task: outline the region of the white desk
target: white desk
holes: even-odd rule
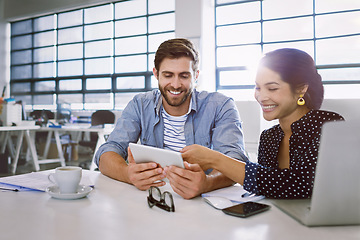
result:
[[[113,240],[141,240],[145,239],[188,240],[196,239],[213,240],[230,240],[234,239],[257,240],[279,240],[283,239],[300,240],[324,239],[329,240],[360,240],[360,226],[332,227],[322,227],[308,228],[297,222],[274,206],[269,211],[244,219],[228,216],[205,203],[200,197],[190,200],[186,200],[173,193],[176,211],[172,214],[156,207],[149,208],[147,202],[147,191],[141,191],[130,185],[110,179],[96,171],[84,171],[84,176],[88,174],[95,184],[95,188],[86,198],[75,200],[59,200],[51,198],[47,193],[35,192],[0,192],[0,231],[2,240],[19,239],[62,240],[67,239],[90,240],[94,239]],[[166,185],[163,189],[169,190]]]
[[[106,136],[107,136],[112,132],[113,128],[99,128],[93,127],[95,128],[86,127],[79,125],[74,125],[72,126],[64,126],[60,128],[47,127],[43,127],[38,131],[48,131],[47,141],[45,146],[44,153],[42,158],[46,159],[47,157],[51,141],[52,136],[54,135],[59,155],[59,159],[63,160],[64,162],[64,155],[61,146],[60,136],[59,132],[76,132],[80,133],[83,132],[87,133],[91,133],[93,132],[98,134],[98,138],[94,153],[95,153],[102,144],[106,142]],[[94,155],[92,160],[91,169],[92,170],[93,170],[97,167],[94,163],[94,158],[95,154]],[[74,141],[78,141],[81,139],[79,138]],[[81,134],[77,135],[80,137]]]
[[[34,131],[40,128],[39,126],[7,126],[9,127],[3,126],[5,127],[0,127],[0,132],[4,132],[3,133],[1,141],[1,146],[0,153],[4,153],[7,145],[9,149],[12,156],[13,154],[12,169],[12,173],[15,174],[18,161],[22,144],[23,142],[23,137],[25,136],[28,148],[30,151],[31,156],[34,162],[35,167],[38,172],[39,168],[38,158],[35,146],[34,139],[30,134],[30,131]],[[16,148],[14,148],[11,138],[10,133],[14,132],[18,133],[16,145]]]

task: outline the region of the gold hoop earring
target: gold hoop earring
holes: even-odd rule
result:
[[[299,106],[303,106],[305,103],[305,99],[302,97],[304,96],[302,93],[297,101],[297,103]]]

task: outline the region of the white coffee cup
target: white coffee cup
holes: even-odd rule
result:
[[[77,193],[79,185],[82,175],[82,169],[81,167],[71,166],[67,166],[63,167],[59,167],[55,169],[55,173],[53,173],[49,174],[48,178],[50,181],[58,186],[61,194]]]

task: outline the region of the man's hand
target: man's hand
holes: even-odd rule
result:
[[[201,167],[197,164],[189,164],[188,162],[184,162],[185,169],[180,168],[175,166],[169,166],[164,169],[166,176],[169,180],[170,184],[174,191],[184,198],[189,199],[193,198],[205,192],[207,180],[207,177]]]
[[[165,181],[158,181],[161,180],[166,177],[165,176],[163,172],[163,169],[155,163],[145,163],[137,164],[134,159],[132,154],[130,148],[128,148],[128,161],[129,163],[127,169],[127,173],[129,181],[140,190],[146,190],[150,188],[152,186],[161,186],[165,185]]]

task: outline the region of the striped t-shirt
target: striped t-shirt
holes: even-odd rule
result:
[[[164,147],[165,149],[169,149],[175,151],[179,151],[184,147],[186,146],[185,136],[184,131],[185,122],[186,122],[188,115],[188,113],[182,116],[173,116],[169,115],[163,108],[162,113],[162,115],[164,123]]]

